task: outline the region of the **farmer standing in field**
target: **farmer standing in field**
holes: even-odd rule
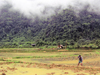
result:
[[[80,62],[82,67],[83,63],[82,65],[83,59],[81,55],[78,56],[79,60],[78,65],[79,66]]]

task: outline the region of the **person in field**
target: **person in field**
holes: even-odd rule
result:
[[[81,55],[78,56],[79,60],[78,65],[78,67],[80,63],[82,67],[83,63],[82,65],[83,59]]]

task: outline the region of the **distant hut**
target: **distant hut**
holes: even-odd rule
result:
[[[30,44],[34,47],[37,45],[35,44]]]
[[[63,49],[63,45],[60,45],[60,48]]]
[[[63,49],[64,46],[62,45],[58,45],[58,49],[59,48]]]

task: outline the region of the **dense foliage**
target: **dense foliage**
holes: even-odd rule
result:
[[[22,13],[21,15],[18,11],[12,11],[10,8],[12,7],[9,5],[5,6],[0,10],[0,47],[14,47],[18,46],[23,47],[30,47],[32,43],[36,43],[38,46],[45,45],[49,45],[47,44],[54,45],[55,45],[60,42],[60,43],[65,45],[67,42],[67,45],[75,46],[76,47],[80,47],[82,45],[91,47],[96,46],[94,47],[99,48],[100,40],[99,41],[100,35],[100,15],[93,12],[88,12],[87,9],[82,10],[79,14],[77,14],[71,9],[67,9],[63,10],[55,15],[51,16],[50,18],[40,19],[37,17],[34,19],[25,17]]]

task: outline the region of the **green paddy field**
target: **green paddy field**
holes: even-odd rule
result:
[[[100,50],[98,49],[94,50],[88,49],[90,50],[81,49],[83,50],[78,49],[77,51],[77,49],[73,50],[75,49],[70,50],[66,49],[47,49],[31,48],[2,48],[4,49],[0,49],[0,75],[100,75]],[[75,58],[77,58],[79,54],[81,54],[83,58],[83,66],[77,66],[78,62],[78,59]]]

